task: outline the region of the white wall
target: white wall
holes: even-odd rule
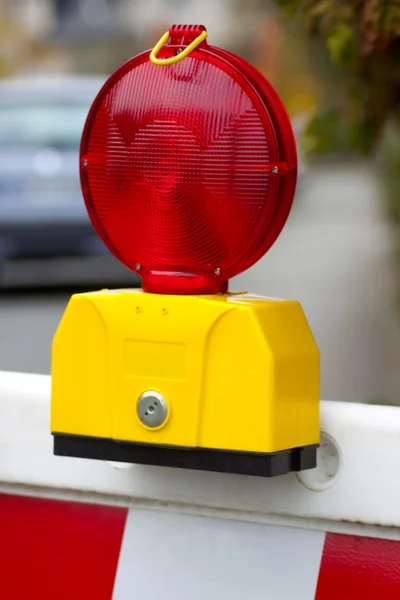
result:
[[[377,181],[368,168],[359,167],[337,168],[312,171],[303,182],[287,225],[273,248],[260,262],[233,282],[231,288],[248,288],[256,293],[299,299],[302,304],[320,348],[321,358],[322,397],[338,400],[369,401],[381,400],[400,404],[400,306],[398,293],[400,265],[395,262],[395,246],[392,232],[382,214]]]

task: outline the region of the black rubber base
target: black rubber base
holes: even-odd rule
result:
[[[54,433],[54,455],[65,456],[150,465],[154,465],[197,470],[232,473],[268,477],[272,477],[285,474],[292,471],[299,471],[314,468],[316,464],[316,455],[317,445],[308,446],[272,453],[264,453],[242,452],[212,449],[193,448],[153,445],[116,441],[109,439],[61,434]]]

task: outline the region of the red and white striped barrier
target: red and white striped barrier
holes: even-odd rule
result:
[[[49,429],[49,377],[0,372],[0,598],[15,600],[136,600],[213,600],[226,599],[323,600],[397,600],[400,596],[400,488],[398,474],[400,462],[400,409],[326,402],[322,404],[321,424],[324,435],[317,469],[298,476],[291,474],[270,480],[224,474],[196,472],[140,466],[120,466],[94,461],[54,457]]]
[[[151,599],[202,600],[206,598],[253,599],[368,600],[398,599],[400,592],[400,543],[389,540],[251,523],[134,509],[6,495],[0,495],[1,555],[0,597],[18,600],[88,600],[114,600]]]

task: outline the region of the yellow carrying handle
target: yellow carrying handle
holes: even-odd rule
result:
[[[168,58],[162,59],[157,58],[158,53],[164,45],[168,40],[170,36],[170,32],[168,31],[163,35],[150,54],[150,61],[157,65],[168,65],[176,63],[188,56],[188,54],[198,46],[202,41],[206,39],[208,33],[205,29],[199,36],[180,53],[174,56]]]

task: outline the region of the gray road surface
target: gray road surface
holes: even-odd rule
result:
[[[234,282],[232,287],[272,296],[295,298],[301,301],[321,350],[322,396],[331,399],[362,401],[380,401],[396,403],[400,401],[400,318],[396,306],[396,273],[392,232],[381,213],[376,181],[367,169],[350,167],[324,170],[309,174],[303,184],[287,226],[276,244],[263,260]],[[57,292],[42,294],[8,294],[0,296],[0,369],[50,373],[51,340],[70,294]]]
[[[7,265],[3,272],[3,279],[8,285],[12,284],[13,288],[8,287],[0,291],[0,370],[6,370],[37,373],[50,373],[51,357],[51,341],[71,293],[80,289],[96,289],[130,284],[136,286],[139,279],[114,259],[97,258],[85,259],[80,258],[49,261],[34,261]],[[32,290],[34,282],[40,283],[37,291],[26,291],[20,286],[22,281],[28,282]],[[43,285],[52,280],[59,286],[64,283],[66,292],[61,287],[46,290]],[[72,281],[78,288],[74,290],[71,286]]]
[[[0,300],[0,369],[25,372],[50,373],[50,362],[51,340],[64,309],[68,301],[69,293],[54,293],[4,294]]]

